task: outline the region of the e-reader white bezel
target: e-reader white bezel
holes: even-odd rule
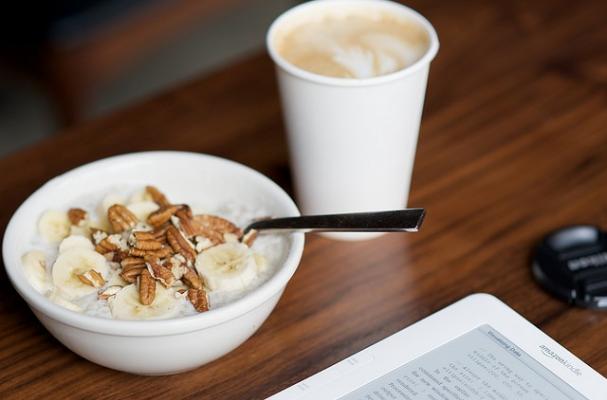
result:
[[[336,364],[272,396],[270,400],[308,400],[337,399],[440,346],[487,323],[526,353],[589,400],[605,400],[607,396],[607,380],[578,358],[495,297],[487,294],[473,294],[449,306]]]

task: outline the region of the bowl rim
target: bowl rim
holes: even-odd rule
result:
[[[276,294],[283,290],[297,268],[303,252],[304,240],[304,233],[292,233],[290,249],[282,266],[270,279],[241,298],[217,309],[194,315],[162,320],[118,320],[86,315],[66,309],[54,303],[33,288],[22,273],[17,270],[21,265],[9,261],[21,259],[11,244],[19,240],[15,233],[17,221],[25,214],[32,212],[31,205],[37,197],[42,195],[56,184],[76,175],[85,174],[92,169],[103,168],[116,163],[136,160],[151,157],[173,157],[209,160],[225,167],[239,170],[270,190],[293,216],[301,215],[294,202],[284,190],[269,178],[248,166],[223,158],[207,154],[181,151],[147,151],[116,155],[84,164],[63,173],[49,180],[31,194],[13,213],[5,231],[2,247],[4,266],[12,285],[39,318],[38,312],[61,323],[92,332],[122,336],[159,336],[178,333],[185,333],[214,326],[245,314],[259,306]]]

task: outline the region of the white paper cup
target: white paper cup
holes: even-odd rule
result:
[[[437,53],[439,44],[436,32],[428,20],[410,8],[386,0],[316,0],[294,7],[277,18],[269,29],[266,40],[268,51],[275,63],[288,139],[292,171],[298,204],[303,214],[321,214],[401,209],[406,208],[430,63]],[[364,79],[348,79],[325,76],[306,71],[288,62],[277,51],[274,44],[278,35],[288,30],[289,26],[307,15],[328,12],[337,7],[376,9],[404,17],[420,26],[427,32],[429,43],[424,55],[414,64],[390,74]],[[354,240],[372,237],[378,234],[356,233],[330,233],[333,238]]]

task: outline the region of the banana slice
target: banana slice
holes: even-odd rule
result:
[[[87,222],[86,224],[85,224],[81,226],[71,225],[70,230],[69,236],[77,236],[86,237],[90,236],[90,228]]]
[[[38,229],[41,236],[47,241],[51,243],[57,243],[69,235],[71,224],[68,217],[67,212],[54,210],[47,210],[41,217],[38,222]]]
[[[109,278],[107,282],[107,286],[119,286],[123,287],[129,284],[120,276],[119,270],[115,270],[117,271],[112,271]]]
[[[104,256],[90,249],[76,247],[67,250],[59,254],[52,268],[52,278],[55,286],[61,290],[64,296],[68,300],[79,298],[96,292],[98,288],[85,284],[77,276],[85,273],[90,270],[94,270],[101,274],[106,281],[109,274],[109,269],[107,261]]]
[[[143,222],[147,221],[148,216],[153,212],[159,209],[159,206],[155,203],[151,201],[139,201],[141,202],[130,203],[127,207],[137,218],[138,220]]]
[[[107,218],[107,215],[100,217],[99,219],[91,220],[88,225],[87,229],[88,233],[86,236],[90,236],[91,230],[98,229],[106,232],[110,232],[111,231],[111,227]]]
[[[245,245],[241,243],[225,243],[206,250],[199,254],[196,260],[196,269],[203,278],[207,287],[211,290],[238,290],[246,288],[257,276],[258,268],[253,252]]]
[[[71,235],[64,239],[60,244],[58,250],[60,254],[68,250],[75,248],[82,248],[92,250],[94,250],[94,246],[92,242],[87,238],[83,236],[79,235]]]
[[[173,290],[165,288],[157,282],[154,301],[149,305],[145,305],[141,304],[137,287],[134,283],[123,288],[115,295],[107,300],[113,317],[113,318],[124,320],[143,320],[166,319],[179,316],[182,310],[183,302],[178,300],[173,294]]]
[[[40,293],[45,293],[51,289],[52,285],[50,281],[49,276],[46,270],[46,256],[42,251],[35,250],[25,253],[22,257],[22,264],[24,269],[24,273],[27,279],[34,289]]]
[[[48,297],[51,301],[69,310],[76,312],[83,313],[84,309],[76,304],[75,304],[68,300],[63,297],[63,293],[58,290],[53,290]]]
[[[257,267],[258,272],[263,272],[267,270],[268,266],[268,262],[266,258],[266,257],[261,254],[257,253],[254,253],[254,256]]]
[[[129,199],[130,204],[142,202],[153,202],[153,198],[147,190],[143,189],[134,193]]]

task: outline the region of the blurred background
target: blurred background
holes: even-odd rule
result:
[[[294,0],[53,0],[45,2],[6,2],[0,18],[0,157],[6,155],[69,126],[125,106],[197,76],[203,75],[264,48],[265,31],[273,19],[285,10],[300,2]]]

